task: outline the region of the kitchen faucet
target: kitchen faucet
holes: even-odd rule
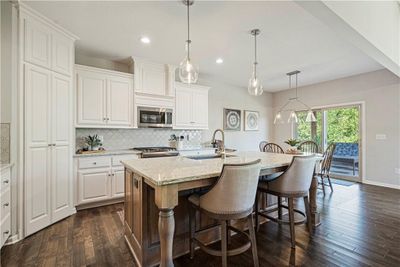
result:
[[[224,131],[221,129],[216,129],[213,134],[211,143],[217,143],[216,139],[215,138],[217,132],[221,132],[222,139],[221,143],[222,143],[220,147],[218,144],[218,148],[217,152],[221,154],[224,159],[225,155],[225,140]]]

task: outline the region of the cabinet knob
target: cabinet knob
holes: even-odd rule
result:
[[[93,165],[96,165],[97,163],[98,162],[93,162]]]
[[[4,180],[3,182],[4,184],[8,184],[9,182],[9,180]]]
[[[3,232],[4,235],[8,235],[10,233],[9,230],[7,230]]]
[[[9,206],[9,202],[3,204],[4,207],[8,207]]]
[[[189,123],[193,124],[196,123],[192,121]]]

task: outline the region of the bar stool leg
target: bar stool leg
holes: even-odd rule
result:
[[[330,177],[328,174],[327,177],[331,191],[332,192],[333,192],[333,188]]]
[[[304,200],[304,204],[306,213],[308,230],[310,234],[310,238],[311,237],[312,229],[311,214],[310,207],[308,199],[308,196],[306,196],[302,199]]]
[[[279,197],[278,195],[278,219],[282,220],[282,197]]]
[[[291,247],[294,248],[295,248],[296,239],[295,239],[294,214],[294,207],[293,198],[291,197],[288,198],[289,217],[290,225],[291,243]]]
[[[324,177],[322,173],[321,176],[321,181],[323,194],[325,195],[325,186]]]
[[[227,231],[227,223],[226,221],[222,221],[221,224],[221,244],[222,252],[221,250],[222,258],[222,265],[223,267],[227,267],[227,239],[226,235]]]
[[[251,213],[248,217],[248,224],[250,236],[251,242],[252,251],[254,266],[257,267],[259,266],[257,250],[256,238],[255,234],[255,230],[253,224],[253,222],[254,224],[252,215]]]
[[[227,243],[228,245],[231,244],[231,230],[229,229],[230,223],[229,219],[227,222]]]
[[[189,242],[190,246],[190,258],[192,259],[194,258],[195,246],[194,242],[195,228],[196,212],[194,208],[190,207],[189,214],[189,222],[190,238]]]

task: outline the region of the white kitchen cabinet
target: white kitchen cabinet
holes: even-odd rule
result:
[[[208,129],[208,92],[210,88],[208,87],[197,85],[188,85],[181,83],[176,83],[175,112],[175,120],[174,129]]]
[[[77,189],[76,196],[76,203],[79,208],[99,206],[112,201],[123,201],[124,193],[124,168],[121,162],[123,160],[137,159],[139,155],[133,154],[124,154],[122,155],[112,155],[81,157],[75,158],[76,180]]]
[[[80,170],[78,172],[78,203],[82,204],[105,200],[110,198],[111,194],[110,189],[110,168],[96,168],[98,169]]]
[[[124,197],[124,173],[125,175],[123,167],[122,169],[114,169],[112,173],[113,180],[112,189],[112,196],[115,197]]]
[[[98,73],[92,71],[80,70],[76,70],[77,102],[77,125],[85,125],[102,126],[106,125],[106,99],[107,81],[105,76]]]
[[[90,127],[113,128],[128,128],[133,127],[133,75],[124,73],[79,65],[75,65],[76,77],[77,105],[77,127]]]
[[[23,97],[18,104],[23,111],[21,120],[24,124],[21,130],[24,134],[23,145],[23,162],[21,162],[21,171],[23,175],[24,187],[18,192],[24,197],[24,230],[22,234],[26,236],[34,233],[61,219],[75,213],[72,190],[73,181],[72,170],[72,144],[71,139],[73,131],[72,100],[73,93],[72,82],[72,62],[74,62],[74,42],[77,38],[71,34],[41,15],[21,4],[19,16],[21,53],[18,57],[22,58],[20,76],[23,80],[19,86],[19,92]]]
[[[1,170],[0,179],[0,249],[9,237],[11,233],[11,222],[10,224],[11,215],[10,211],[11,205],[11,192],[10,188],[11,178],[11,166]]]
[[[24,40],[24,60],[27,62],[70,76],[72,75],[72,67],[74,56],[74,45],[70,38],[65,35],[65,34],[54,29],[50,23],[41,18],[35,18],[34,15],[25,13],[22,17]]]
[[[52,52],[51,45],[51,39],[52,31],[50,27],[38,21],[27,16],[22,22],[24,27],[24,58],[27,62],[41,66],[47,68],[51,68],[51,56]]]

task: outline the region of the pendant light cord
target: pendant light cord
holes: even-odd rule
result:
[[[296,99],[298,99],[298,75],[296,72],[296,91],[295,89],[296,95]]]
[[[190,23],[189,8],[190,4],[189,1],[191,0],[187,0],[187,59],[190,60],[190,42],[191,44],[190,35]]]

